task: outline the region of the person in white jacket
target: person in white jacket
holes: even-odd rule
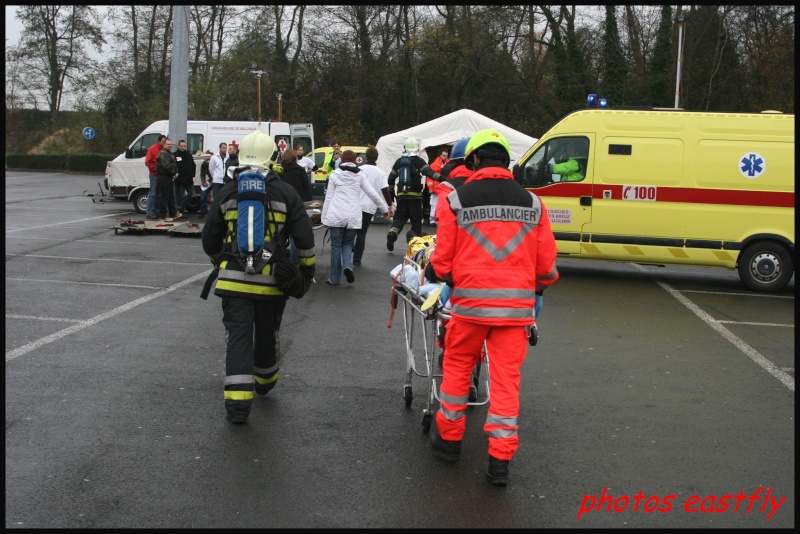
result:
[[[330,175],[320,221],[329,228],[331,239],[331,263],[330,274],[326,284],[339,285],[343,273],[349,284],[355,281],[352,262],[352,251],[356,230],[360,229],[362,224],[362,214],[360,196],[362,189],[373,202],[381,213],[388,214],[389,208],[383,196],[372,187],[364,174],[356,164],[356,154],[349,149],[342,154],[340,166]]]

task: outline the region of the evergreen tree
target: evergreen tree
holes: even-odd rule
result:
[[[673,22],[672,9],[671,5],[663,5],[661,12],[661,16],[651,59],[649,64],[648,75],[648,81],[650,105],[654,107],[672,107],[674,103],[674,91],[671,84],[673,71],[672,40]]]
[[[625,85],[625,79],[627,75],[627,65],[620,41],[615,6],[606,6],[606,19],[603,40],[603,48],[602,63],[605,73],[602,83],[602,95],[613,105],[622,105],[626,104]]]

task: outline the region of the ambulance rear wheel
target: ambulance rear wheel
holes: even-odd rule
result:
[[[762,292],[778,292],[787,286],[794,272],[792,256],[786,248],[778,243],[763,241],[748,246],[739,256],[737,269],[743,284],[751,290]]]
[[[147,211],[147,202],[148,190],[138,190],[132,195],[131,200],[134,208],[138,213],[145,214]]]

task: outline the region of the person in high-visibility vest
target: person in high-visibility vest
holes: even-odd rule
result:
[[[560,278],[555,263],[556,245],[546,208],[540,198],[517,183],[509,170],[510,146],[505,136],[492,128],[476,132],[467,143],[464,159],[474,170],[464,184],[447,194],[439,208],[436,248],[430,260],[432,275],[452,286],[452,312],[445,336],[446,356],[443,361],[443,376],[439,394],[441,402],[430,437],[432,450],[445,460],[454,461],[460,457],[461,443],[466,427],[466,414],[472,371],[481,357],[482,344],[486,342],[491,380],[491,400],[484,426],[488,439],[489,462],[487,473],[494,485],[507,485],[510,461],[519,447],[518,432],[520,369],[528,350],[528,328],[533,326],[536,291],[540,292]]]
[[[438,181],[426,176],[426,184],[429,194],[429,205],[430,209],[428,218],[430,226],[436,227],[436,208],[438,201],[438,196],[436,189],[440,183]],[[444,165],[449,162],[449,154],[447,150],[442,150],[439,156],[432,162],[430,166],[433,171],[441,174]]]

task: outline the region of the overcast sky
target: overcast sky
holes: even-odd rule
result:
[[[22,23],[16,18],[16,11],[20,6],[16,5],[12,6],[7,5],[5,8],[6,19],[5,28],[5,44],[6,48],[10,46],[16,46],[19,42],[22,29]],[[89,52],[92,58],[98,60],[102,58],[102,54],[98,54],[89,46]],[[104,11],[106,6],[91,6],[96,8],[101,13]],[[108,50],[108,45],[104,45],[104,50]]]

